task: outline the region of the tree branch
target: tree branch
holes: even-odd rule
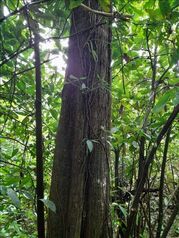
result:
[[[5,64],[10,60],[14,58],[25,51],[28,50],[28,49],[33,47],[33,44],[30,44],[24,48],[20,49],[19,49],[13,53],[7,58],[1,61],[0,66],[1,67]]]
[[[118,19],[125,21],[129,21],[132,17],[131,15],[124,15],[118,12],[111,12],[113,13],[109,12],[106,12],[100,11],[93,9],[88,6],[84,5],[86,4],[81,3],[80,6],[84,8],[86,10],[95,14],[100,15],[106,17],[110,17]]]
[[[7,136],[0,136],[0,138],[14,141],[20,144],[25,147],[26,145],[22,142],[17,139]]]

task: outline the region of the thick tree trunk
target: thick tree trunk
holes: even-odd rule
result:
[[[88,12],[81,7],[73,10],[72,17],[71,36],[69,41],[68,64],[66,72],[65,86],[63,90],[61,115],[59,125],[56,141],[56,150],[53,168],[50,198],[55,204],[57,209],[56,213],[49,210],[47,238],[106,238],[110,237],[109,220],[109,167],[108,163],[109,157],[109,150],[107,140],[107,132],[110,127],[110,106],[111,108],[110,89],[111,80],[110,69],[111,54],[110,49],[111,37],[109,20]],[[98,5],[96,0],[91,0],[84,2],[94,9],[98,9]],[[93,150],[87,147],[87,140],[93,140]]]

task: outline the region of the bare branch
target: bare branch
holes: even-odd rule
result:
[[[95,14],[100,15],[106,17],[110,17],[118,19],[125,21],[129,21],[132,17],[131,15],[124,15],[118,12],[111,12],[113,13],[109,12],[106,12],[95,10],[89,7],[84,4],[80,3],[82,4],[80,6],[84,8],[86,10]]]

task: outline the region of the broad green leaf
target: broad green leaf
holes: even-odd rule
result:
[[[50,112],[53,117],[53,118],[57,119],[58,117],[58,113],[55,109],[51,109]]]
[[[14,3],[14,0],[8,0],[7,2],[8,6],[11,10],[15,10],[16,6]]]
[[[9,184],[9,186],[13,185],[17,185],[19,182],[19,177],[15,176],[8,176],[6,179],[4,184],[8,186]]]
[[[56,213],[56,206],[53,201],[52,201],[48,199],[40,199],[44,204],[45,206],[55,213]]]
[[[87,140],[86,143],[89,151],[92,152],[93,148],[93,144],[91,140]]]
[[[165,17],[166,15],[166,18],[171,11],[171,9],[170,5],[169,0],[159,0],[159,4],[160,10],[163,16]]]
[[[179,3],[178,0],[174,0],[170,2],[172,3],[171,4],[172,8],[178,7]]]
[[[173,65],[177,63],[179,59],[179,47],[177,47],[177,48],[172,50],[171,57],[171,64]]]
[[[150,17],[153,21],[157,21],[162,20],[162,16],[160,10],[161,9],[154,9],[156,10],[152,9],[146,9],[146,11],[149,15]]]
[[[155,0],[149,0],[144,4],[144,8],[153,8],[155,5]]]
[[[173,101],[173,103],[175,106],[179,104],[179,90],[177,90],[176,93],[176,95]]]
[[[19,207],[20,206],[20,202],[19,198],[18,198],[16,193],[13,189],[9,188],[7,190],[7,194],[12,201],[13,204],[17,207]]]
[[[16,155],[17,154],[19,150],[18,149],[14,149],[12,153],[12,157]]]
[[[18,81],[16,85],[17,85],[17,88],[23,91],[26,89],[26,85],[24,81],[20,80],[22,81]]]
[[[139,15],[142,15],[143,13],[142,9],[136,7],[132,5],[132,8],[134,12],[135,13]]]
[[[156,113],[157,112],[161,111],[169,100],[170,100],[172,95],[174,94],[172,93],[174,92],[170,91],[166,93],[160,97],[156,105],[154,106],[153,111],[154,112]]]
[[[125,208],[120,205],[119,206],[119,207],[125,218],[127,216],[127,212]]]

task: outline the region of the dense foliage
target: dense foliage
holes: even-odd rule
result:
[[[35,181],[36,177],[35,154],[35,139],[34,106],[35,85],[33,37],[34,31],[40,34],[43,110],[43,138],[45,169],[45,194],[44,203],[47,208],[54,209],[53,203],[48,200],[49,187],[54,149],[54,143],[59,114],[64,76],[64,69],[59,65],[65,66],[67,47],[65,40],[69,38],[70,15],[71,9],[80,5],[82,1],[66,1],[46,0],[38,1],[16,0],[1,0],[0,5],[0,142],[0,200],[0,237],[36,237],[36,208]],[[146,160],[160,132],[173,110],[179,103],[179,50],[178,25],[177,20],[179,16],[177,0],[147,0],[143,1],[131,0],[113,0],[113,10],[121,13],[131,15],[131,20],[126,22],[117,18],[113,20],[112,29],[113,33],[112,52],[112,87],[111,91],[112,97],[112,128],[109,134],[109,142],[111,146],[111,211],[113,230],[117,233],[120,227],[125,227],[137,183],[140,176],[140,162]],[[159,228],[163,230],[179,202],[179,192],[178,185],[179,169],[178,153],[179,141],[178,132],[179,126],[176,119],[170,127],[159,145],[151,164],[148,172],[146,185],[141,197],[136,224],[136,237],[153,237]],[[172,237],[177,237],[179,233],[177,217],[170,232]],[[108,11],[108,1],[99,1],[102,11]],[[158,214],[162,217],[162,227],[159,226]],[[88,141],[88,147],[92,150],[93,141]],[[35,21],[36,27],[32,27]]]

